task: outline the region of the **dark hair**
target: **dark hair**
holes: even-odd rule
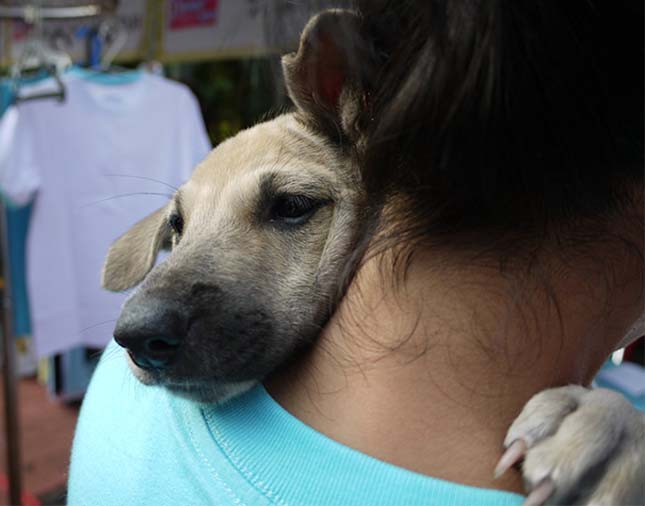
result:
[[[643,1],[619,0],[356,0],[355,7],[362,17],[361,31],[377,70],[376,78],[366,84],[368,106],[360,120],[366,129],[368,142],[362,171],[369,193],[382,196],[401,195],[407,203],[402,211],[405,227],[398,230],[398,237],[446,239],[453,243],[462,239],[495,249],[495,242],[511,237],[515,245],[521,234],[534,238],[580,218],[600,218],[620,209],[631,191],[643,185]]]

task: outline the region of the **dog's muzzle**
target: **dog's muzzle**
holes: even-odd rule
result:
[[[114,333],[114,339],[121,346],[127,350],[134,363],[140,368],[148,370],[163,370],[173,363],[179,352],[185,332],[184,319],[169,304],[162,301],[145,298],[141,300],[136,295],[126,303],[118,320]]]

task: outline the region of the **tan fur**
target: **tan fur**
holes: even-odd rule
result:
[[[281,189],[291,194],[314,189],[317,194],[333,199],[335,208],[328,210],[319,227],[307,239],[313,246],[299,262],[303,264],[320,263],[323,250],[327,247],[326,257],[335,257],[334,249],[356,219],[363,197],[357,183],[357,175],[349,157],[339,155],[320,137],[306,131],[293,115],[285,115],[242,132],[218,146],[195,170],[192,177],[179,191],[171,203],[140,222],[114,243],[107,256],[102,277],[104,287],[111,290],[123,290],[138,284],[152,266],[158,250],[164,245],[168,245],[169,231],[164,222],[175,207],[179,198],[185,212],[185,232],[182,242],[204,241],[210,238],[216,243],[226,243],[232,250],[235,243],[242,242],[240,249],[246,252],[246,258],[257,255],[262,272],[283,272],[288,265],[288,245],[280,243],[280,239],[269,232],[253,230],[254,206],[262,176],[267,174],[278,175],[281,179]],[[331,233],[337,239],[332,243],[326,244]],[[341,229],[329,227],[333,223]]]
[[[548,499],[548,504],[635,505],[645,504],[645,413],[640,413],[618,393],[604,389],[589,389],[574,385],[542,391],[531,399],[509,429],[505,442],[506,446],[522,438],[529,448],[522,467],[523,475],[529,491],[546,479],[553,480],[556,492]]]

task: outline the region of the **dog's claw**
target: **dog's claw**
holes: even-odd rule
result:
[[[606,504],[645,504],[645,489],[642,478],[645,468],[645,414],[638,412],[621,394],[603,389],[588,389],[576,385],[546,390],[534,396],[526,405],[507,433],[504,444],[508,448],[496,468],[495,475],[499,475],[510,467],[509,462],[516,460],[520,449],[517,441],[523,441],[526,446],[523,453],[522,475],[531,492],[524,505],[533,506],[546,503],[569,504],[574,497],[579,505]],[[595,474],[589,470],[599,470]]]
[[[500,477],[511,467],[523,458],[528,449],[528,445],[524,439],[516,439],[508,446],[495,468],[494,473],[494,478],[496,479]]]
[[[526,499],[525,498],[524,506],[541,506],[552,496],[555,491],[555,485],[551,478],[547,477],[538,483],[538,485],[534,488]]]

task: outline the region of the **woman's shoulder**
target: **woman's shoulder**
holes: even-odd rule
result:
[[[130,372],[124,351],[112,342],[105,351],[94,374],[82,406],[73,444],[68,489],[68,505],[89,505],[153,504],[157,505],[196,504],[263,504],[262,497],[248,497],[249,490],[239,487],[236,471],[229,466],[223,454],[206,450],[203,438],[208,436],[201,428],[205,425],[200,405],[174,397],[161,388],[142,385]]]

